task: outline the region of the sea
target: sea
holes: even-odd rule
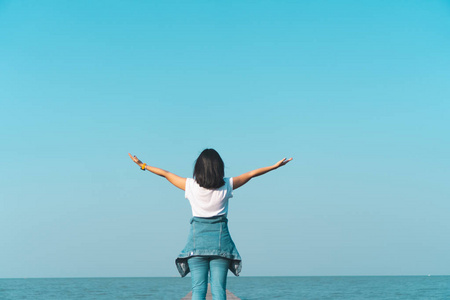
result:
[[[411,300],[420,299],[445,299],[450,300],[450,276],[313,276],[305,277],[229,277],[227,289],[242,300],[279,299],[293,300],[298,299],[347,299],[374,299],[378,300],[399,299]],[[190,290],[190,278],[152,278],[46,278],[0,279],[0,300],[28,299],[33,300],[40,300],[103,299],[107,300],[126,299],[157,299],[178,300],[185,296]]]

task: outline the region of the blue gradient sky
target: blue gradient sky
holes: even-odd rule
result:
[[[206,146],[216,148],[225,160],[227,177],[274,163],[285,156],[295,158],[288,166],[253,180],[235,193],[229,208],[230,231],[244,260],[242,275],[400,275],[447,274],[450,267],[450,189],[448,183],[450,175],[450,5],[448,1],[228,1],[224,3],[205,1],[0,1],[0,238],[0,277],[170,276],[179,276],[173,261],[186,242],[191,211],[183,193],[159,177],[139,171],[126,154],[131,151],[147,163],[190,177],[195,158]]]

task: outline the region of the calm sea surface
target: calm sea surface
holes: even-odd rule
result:
[[[380,300],[387,299],[450,299],[450,276],[349,276],[337,277],[230,277],[228,281],[228,289],[243,300],[260,299],[374,299]],[[55,299],[59,300],[72,299],[103,299],[107,300],[124,299],[179,299],[185,296],[190,290],[190,277],[184,278],[62,278],[40,279],[0,279],[0,299],[30,299],[34,300],[45,299]]]

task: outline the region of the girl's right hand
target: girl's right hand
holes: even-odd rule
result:
[[[293,159],[292,157],[288,159],[284,158],[278,162],[274,165],[276,167],[274,168],[278,168],[282,166],[283,166],[292,160]]]

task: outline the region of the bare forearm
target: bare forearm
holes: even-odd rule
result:
[[[168,171],[156,167],[148,166],[146,164],[145,169],[153,173],[162,177],[164,177],[171,183],[175,186],[183,190],[185,190],[186,178],[181,177]]]
[[[253,178],[264,174],[268,172],[276,169],[284,165],[293,159],[291,158],[287,160],[284,158],[275,164],[270,166],[261,168],[248,172],[236,177],[233,177],[233,189],[236,189],[248,182],[249,180]]]
[[[178,188],[185,190],[186,178],[181,177],[168,171],[155,167],[145,164],[141,161],[135,156],[133,156],[129,153],[128,152],[129,157],[140,167],[153,173],[159,176],[164,177],[171,183]]]
[[[167,177],[167,176],[170,172],[167,171],[156,167],[146,165],[145,168],[147,170],[153,173],[162,177]]]
[[[264,174],[277,168],[276,166],[269,166],[267,167],[259,168],[243,174],[239,176],[233,178],[234,182],[234,184],[233,188],[236,189],[245,184],[253,178]]]
[[[249,179],[262,175],[277,168],[277,167],[273,165],[271,166],[265,167],[253,170],[253,171],[248,172],[249,177],[250,177]]]

